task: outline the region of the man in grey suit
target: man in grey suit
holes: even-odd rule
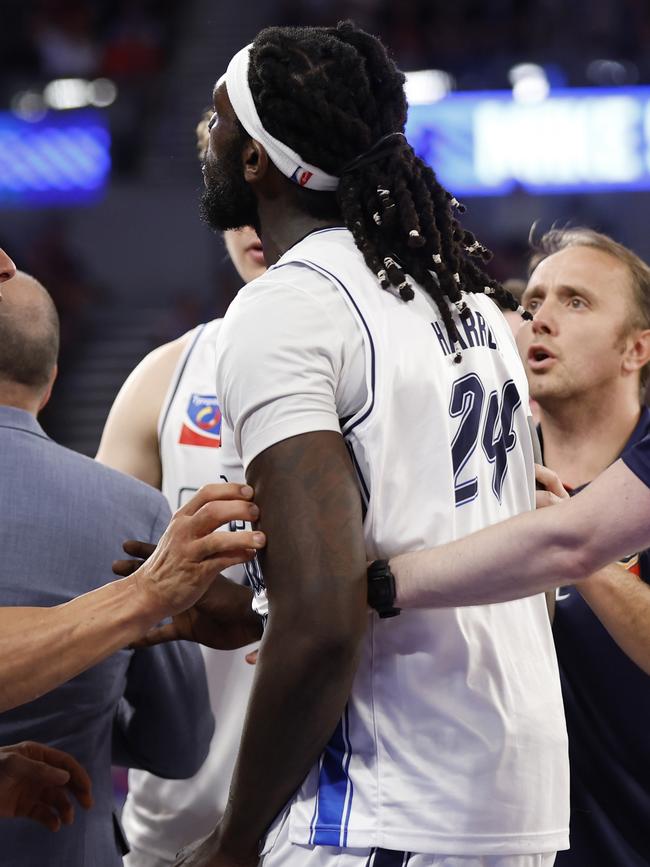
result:
[[[49,294],[34,279],[20,273],[3,284],[0,312],[0,604],[12,606],[55,606],[112,580],[111,566],[127,537],[156,542],[171,517],[165,500],[157,491],[53,443],[43,432],[35,417],[48,399],[55,378],[58,346],[58,318]],[[46,743],[70,753],[88,770],[93,783],[94,807],[78,814],[74,823],[55,834],[24,819],[0,819],[0,859],[4,867],[111,867],[120,865],[123,846],[113,808],[110,766],[112,762],[142,768],[162,776],[181,778],[195,774],[204,759],[213,729],[201,657],[196,646],[177,643],[160,648],[124,649],[50,693],[0,716],[0,744],[27,739]]]

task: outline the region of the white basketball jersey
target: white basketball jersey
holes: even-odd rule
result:
[[[186,348],[177,366],[160,413],[158,431],[162,469],[162,490],[173,510],[179,508],[204,484],[218,480],[220,476],[220,450],[222,443],[222,423],[221,412],[215,392],[216,343],[222,320],[218,319],[199,326],[189,333]]]
[[[123,823],[130,843],[134,847],[172,861],[181,847],[210,832],[224,811],[255,667],[245,663],[246,648],[227,652],[201,647],[206,667],[211,707],[217,723],[208,756],[200,771],[189,780],[165,780],[142,771],[129,771],[129,794],[123,812]],[[205,484],[223,480],[222,453],[227,434],[222,427],[219,403],[215,393],[215,368],[216,346],[221,319],[199,326],[189,333],[187,346],[177,366],[161,410],[158,429],[162,467],[162,490],[174,511]],[[233,580],[245,581],[243,569],[237,566],[227,572]],[[238,477],[228,480],[243,481],[241,466]],[[238,468],[229,460],[230,474]]]
[[[371,614],[360,665],[345,713],[317,766],[313,768],[291,806],[290,837],[296,843],[348,847],[375,847],[442,854],[522,854],[554,851],[568,846],[568,768],[566,735],[556,658],[543,595],[512,602],[455,609],[403,611],[399,617],[383,620]],[[456,362],[436,306],[418,286],[414,302],[405,303],[380,288],[347,231],[327,231],[312,234],[285,254],[271,272],[295,261],[328,277],[338,289],[363,332],[366,351],[367,402],[356,415],[340,423],[355,468],[366,511],[364,526],[368,558],[385,558],[447,542],[531,508],[535,499],[532,447],[527,421],[528,391],[524,372],[506,322],[487,296],[467,295],[468,318],[455,317],[463,346],[461,363]]]

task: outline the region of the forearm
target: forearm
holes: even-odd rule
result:
[[[644,549],[650,545],[650,490],[620,460],[575,497],[540,511],[527,513],[437,548],[397,556],[390,561],[397,584],[396,606],[405,607],[452,607],[506,601],[536,594],[558,586],[579,583],[594,572],[631,551]]]
[[[0,607],[0,654],[4,661],[0,671],[0,712],[33,699],[75,676],[141,636],[159,620],[162,614],[153,604],[151,597],[142,592],[134,576],[104,586],[64,604],[50,608]]]
[[[219,833],[219,849],[235,860],[249,858],[255,853],[269,825],[299,787],[325,747],[343,713],[357,666],[360,636],[352,636],[335,643],[310,629],[291,627],[293,633],[291,653],[286,654],[286,632],[289,625],[273,624],[271,617],[258,659],[255,681],[237,763],[232,782],[229,803]]]
[[[597,572],[579,586],[579,590],[587,603],[622,651],[644,671],[650,675],[650,587],[637,576],[618,565],[613,564]]]
[[[164,618],[188,610],[205,595],[220,571],[251,558],[251,552],[264,544],[264,535],[250,532],[218,533],[212,532],[229,521],[252,520],[259,512],[251,503],[252,490],[238,485],[216,484],[206,486],[177,511],[150,557],[129,577],[106,585],[64,604],[50,608],[0,607],[0,650],[5,661],[0,674],[0,711],[35,698],[97,663],[121,648],[138,640]]]
[[[396,580],[396,606],[405,608],[423,607],[454,607],[501,602],[533,595],[563,584],[574,583],[579,577],[580,559],[572,557],[575,547],[571,531],[562,532],[555,521],[544,520],[547,514],[562,508],[561,504],[537,513],[527,513],[454,542],[431,549],[396,556],[389,561]]]
[[[365,552],[363,543],[360,500],[346,448],[339,434],[319,432],[286,439],[258,457],[249,469],[268,542],[261,561],[269,598],[269,620],[260,650],[254,686],[227,809],[222,824],[210,842],[211,852],[229,858],[228,863],[255,864],[258,845],[268,826],[302,782],[335,729],[349,695],[368,618]]]

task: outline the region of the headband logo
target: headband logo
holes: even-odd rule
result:
[[[313,172],[301,169],[299,166],[294,172],[291,179],[302,187],[306,186],[311,178],[313,177]]]

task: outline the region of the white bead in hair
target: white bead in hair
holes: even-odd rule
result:
[[[409,231],[409,237],[416,238],[421,237],[419,232],[417,229],[413,229]]]
[[[455,281],[456,282],[460,284],[460,276],[458,272],[456,272],[453,274],[453,278]]]
[[[466,251],[468,254],[472,254],[477,251],[483,249],[481,244],[478,241],[474,241],[470,246],[466,246]]]
[[[387,272],[383,269],[381,269],[381,270],[377,272],[377,277],[380,282],[383,282],[388,279],[387,276]]]
[[[436,253],[437,254],[433,254],[432,258],[434,263],[436,264],[440,264],[442,262],[442,258],[440,254]]]
[[[381,197],[385,198],[390,196],[390,192],[389,190],[384,188],[378,187],[377,190],[377,194]]]
[[[484,294],[489,295],[493,295],[497,292],[496,291],[493,287],[489,286],[485,286],[484,289]]]
[[[455,208],[457,208],[460,204],[456,197],[452,197],[450,201],[451,206]]]
[[[381,225],[382,221],[379,212],[374,212],[373,217],[374,222],[378,225]]]
[[[396,267],[396,264],[394,260],[390,257],[386,257],[385,259],[384,257],[384,265],[387,269],[392,267]]]

